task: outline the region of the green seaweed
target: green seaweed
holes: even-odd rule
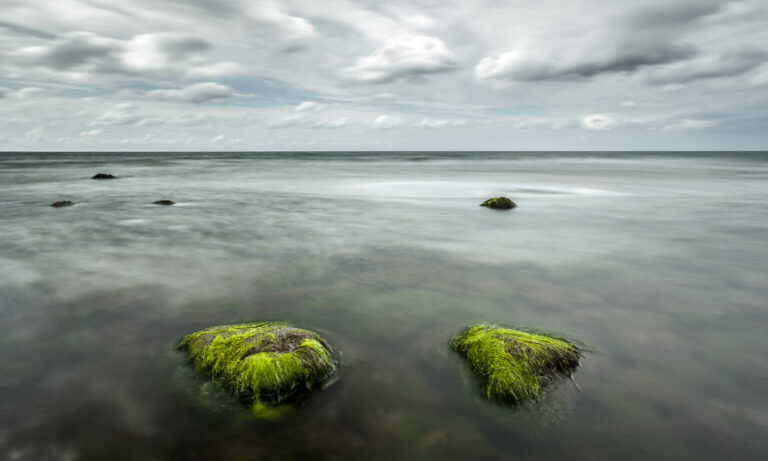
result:
[[[495,198],[491,198],[487,200],[480,205],[481,206],[487,207],[495,209],[512,209],[518,206],[510,199],[506,197],[497,197]]]
[[[581,353],[578,347],[563,339],[492,325],[473,325],[468,327],[458,336],[452,339],[451,347],[465,359],[483,387],[487,398],[502,402],[517,403],[539,399],[543,390],[555,383],[559,378],[569,376],[578,365]]]
[[[335,371],[335,365],[328,344],[314,332],[293,327],[286,323],[278,322],[267,322],[211,327],[188,335],[179,344],[180,349],[187,351],[196,369],[211,375],[213,379],[227,388],[239,399],[251,405],[255,413],[265,413],[264,406],[277,404],[302,393],[322,386]]]

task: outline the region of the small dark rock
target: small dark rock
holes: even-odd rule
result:
[[[50,206],[53,207],[65,207],[74,205],[73,201],[65,200],[63,201],[57,201],[51,204]]]
[[[116,179],[115,175],[102,173],[98,173],[91,178],[92,179]]]
[[[170,200],[159,200],[154,202],[153,203],[153,204],[158,205],[170,206],[175,204],[176,203]]]
[[[506,197],[499,197],[493,198],[487,200],[480,205],[482,206],[497,209],[511,209],[517,206],[513,201]]]

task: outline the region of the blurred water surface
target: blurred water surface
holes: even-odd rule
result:
[[[5,153],[0,161],[0,459],[130,460],[337,459],[764,459],[768,457],[768,185],[768,154],[754,153]],[[186,333],[211,325],[260,320],[287,320],[323,333],[334,346],[342,364],[338,381],[278,421],[261,421],[195,376],[172,346]],[[446,341],[468,323],[482,321],[545,329],[586,343],[591,348],[574,378],[533,407],[514,410],[486,403]],[[509,195],[520,206],[509,213],[478,207],[487,197]],[[77,205],[58,209],[47,206],[56,200],[73,200]],[[113,173],[118,180],[89,180],[97,172]],[[149,204],[161,198],[178,202],[170,208]]]

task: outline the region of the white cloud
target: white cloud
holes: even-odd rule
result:
[[[79,134],[80,137],[93,136],[98,136],[102,134],[104,130],[98,129],[93,129],[95,130],[83,131]]]
[[[402,123],[402,119],[384,114],[377,116],[372,125],[375,128],[382,128],[386,129],[393,128],[400,125]]]
[[[205,82],[191,85],[187,87],[179,89],[160,89],[147,92],[147,97],[152,99],[172,101],[178,101],[194,103],[201,103],[233,97],[235,93],[228,86],[212,82]]]
[[[664,130],[701,130],[712,127],[717,125],[717,122],[712,120],[703,120],[687,119],[683,119],[669,124],[663,127]]]
[[[436,120],[432,119],[423,119],[418,125],[424,127],[437,128],[455,126],[460,126],[466,124],[466,120],[462,119],[440,119]]]
[[[44,133],[44,127],[38,126],[23,133],[23,136],[28,140],[32,142],[37,142],[43,137]]]
[[[221,134],[219,134],[212,139],[211,142],[213,144],[217,143],[225,139],[225,135]]]
[[[454,54],[443,41],[435,37],[415,35],[403,35],[386,40],[385,44],[377,49],[370,55],[359,59],[355,66],[345,68],[344,73],[349,79],[361,83],[388,83],[401,79],[411,79],[428,74],[450,71],[458,66]]]
[[[299,112],[312,111],[320,109],[322,105],[316,102],[312,101],[303,101],[295,107],[295,110]]]
[[[601,114],[593,114],[583,117],[581,120],[581,125],[584,129],[592,131],[600,131],[612,129],[618,124],[615,118],[609,115]]]

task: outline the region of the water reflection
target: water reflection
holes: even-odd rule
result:
[[[186,158],[167,157],[56,159],[57,169],[13,159],[0,168],[4,228],[0,240],[0,325],[0,454],[10,459],[292,459],[310,456],[331,459],[507,459],[512,456],[532,458],[760,458],[766,454],[766,339],[766,190],[768,165],[758,159],[514,158],[443,158],[413,162],[393,157],[318,161],[313,158]],[[287,320],[320,332],[340,352],[340,380],[279,421],[261,422],[191,372],[173,346],[181,336],[206,326],[254,320]],[[484,401],[447,343],[464,325],[475,322],[502,323],[550,329],[595,346],[575,375],[575,383],[558,387],[541,405],[512,412]],[[495,191],[584,189],[613,191],[610,195],[530,193],[511,214],[490,213],[478,207],[473,190],[483,182]],[[79,179],[98,169],[127,175],[108,187]],[[63,211],[46,206],[61,194],[79,203]],[[186,205],[166,208],[145,205],[160,195]],[[401,183],[392,189],[346,187],[352,181],[363,184]]]

